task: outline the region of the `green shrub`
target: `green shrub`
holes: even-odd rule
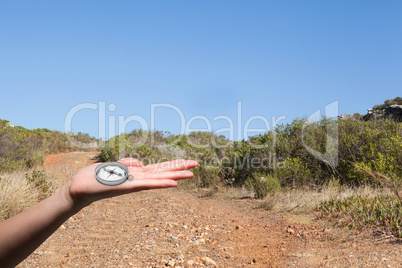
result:
[[[28,157],[25,161],[25,166],[29,168],[31,168],[42,165],[44,162],[44,156],[42,155],[34,154]]]
[[[210,187],[217,186],[222,184],[221,177],[220,179],[219,174],[220,170],[219,167],[211,166],[207,166],[201,165],[193,170],[194,176],[193,180],[198,187]]]
[[[386,106],[396,105],[400,105],[400,101],[399,101],[396,99],[388,99],[390,100],[386,100],[385,103]]]
[[[9,122],[6,120],[0,120],[0,172],[6,172],[21,169],[31,168],[43,164],[45,154],[53,154],[71,151],[84,150],[86,149],[76,147],[70,143],[67,135],[58,131],[53,131],[46,129],[36,129],[30,130],[19,126],[11,127],[5,125]],[[89,143],[98,140],[86,134],[80,133],[76,135],[68,135],[78,141]]]
[[[270,174],[268,174],[254,173],[253,175],[246,180],[246,185],[250,190],[254,191],[256,199],[257,198],[265,198],[269,193],[273,193],[279,190],[280,190],[281,186],[278,178]]]
[[[0,171],[5,172],[10,172],[16,170],[21,170],[26,169],[26,167],[23,162],[16,160],[11,159],[7,157],[0,157]]]
[[[100,162],[108,162],[117,161],[118,159],[118,155],[115,147],[111,147],[105,146],[107,147],[103,147],[97,157]]]
[[[32,171],[32,173],[28,174],[25,175],[25,176],[27,180],[28,184],[32,184],[35,188],[37,188],[41,191],[42,195],[41,197],[49,195],[50,183],[48,182],[46,173],[43,171]]]
[[[386,108],[386,105],[382,104],[378,105],[376,105],[372,108],[376,110],[378,109],[382,109]]]
[[[392,233],[395,237],[402,238],[402,206],[401,201],[394,197],[382,195],[384,196],[378,196],[374,198],[369,198],[362,196],[345,198],[341,200],[337,199],[333,199],[321,202],[318,208],[320,218],[333,218],[342,225],[351,228],[361,229],[365,227],[378,227],[382,228],[386,231]]]
[[[302,185],[306,184],[311,181],[313,181],[311,172],[308,168],[308,163],[304,162],[298,157],[296,158],[287,158],[283,163],[280,168],[277,169],[277,173],[279,178],[281,178],[282,184],[290,185],[292,183],[293,179],[297,185]]]

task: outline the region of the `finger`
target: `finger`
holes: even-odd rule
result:
[[[148,165],[143,168],[148,169],[154,171],[152,172],[167,171],[178,171],[182,170],[191,169],[199,166],[198,162],[193,160],[189,160],[179,159],[177,160],[169,161],[160,163],[152,164]]]
[[[175,180],[165,179],[149,179],[147,180],[136,180],[130,181],[122,185],[123,186],[128,190],[131,191],[137,191],[155,189],[167,188],[176,187],[178,186],[178,184]]]
[[[133,158],[124,158],[117,161],[121,163],[122,163],[128,167],[142,167],[144,166],[142,162],[140,160]]]
[[[158,179],[159,180],[166,180],[164,179],[171,180],[178,180],[192,178],[194,177],[194,174],[190,171],[169,171],[167,172],[145,173],[143,179],[150,180]],[[135,175],[134,178],[135,180]]]

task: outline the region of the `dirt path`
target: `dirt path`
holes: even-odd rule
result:
[[[365,267],[369,265],[384,267],[401,267],[401,246],[388,243],[378,246],[364,242],[346,241],[342,243],[333,238],[331,232],[323,232],[321,228],[300,224],[290,225],[282,216],[265,211],[251,208],[256,205],[254,200],[212,199],[199,198],[195,195],[174,189],[148,191],[137,193],[97,202],[84,209],[64,223],[47,241],[22,263],[19,267],[214,267],[214,263],[221,267],[321,267]],[[50,156],[45,160],[44,168],[53,172],[75,173],[79,168],[93,162],[94,153],[84,153],[80,152]]]

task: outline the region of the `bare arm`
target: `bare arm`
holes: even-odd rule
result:
[[[65,221],[80,210],[80,207],[76,207],[66,198],[65,194],[69,185],[65,185],[55,193],[53,195],[21,213],[7,220],[0,223],[0,263],[6,267],[13,267],[32,253],[44,241]]]
[[[0,223],[0,263],[5,267],[13,267],[23,260],[28,256],[39,246],[70,217],[79,211],[84,207],[97,200],[143,190],[173,187],[177,186],[176,180],[189,178],[193,177],[192,172],[185,170],[199,166],[197,162],[190,160],[179,160],[161,163],[154,165],[143,166],[141,162],[135,159],[123,159],[119,161],[128,166],[130,174],[134,176],[134,180],[125,182],[117,186],[108,186],[98,183],[95,178],[94,172],[95,168],[98,164],[94,164],[81,169],[70,181],[51,196],[36,205],[13,217]]]

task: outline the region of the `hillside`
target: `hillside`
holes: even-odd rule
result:
[[[16,126],[7,120],[0,119],[0,172],[7,172],[29,168],[42,165],[46,154],[50,154],[74,151],[85,150],[77,147],[71,144],[68,139],[68,135],[78,141],[87,142],[96,141],[96,139],[86,134],[80,133],[73,135],[63,133],[58,131],[54,131],[47,129],[27,129],[21,126]]]

